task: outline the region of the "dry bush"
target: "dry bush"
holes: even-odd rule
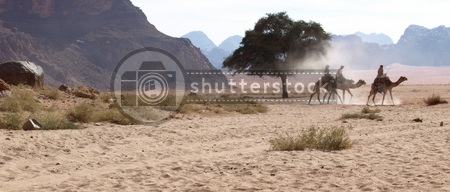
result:
[[[8,114],[3,114],[0,119],[0,129],[13,130],[21,130],[23,122],[24,122],[21,116],[15,113],[6,113]]]
[[[18,112],[25,111],[34,112],[40,109],[41,107],[36,101],[34,97],[34,93],[32,90],[26,89],[19,89],[18,87],[14,87],[12,90],[12,97],[4,98],[0,99],[0,111],[11,112]]]
[[[69,121],[64,117],[59,114],[56,113],[40,112],[33,115],[32,118],[37,120],[42,126],[41,130],[52,130],[71,129],[79,129],[82,127],[79,125]]]
[[[92,114],[91,121],[96,122],[108,122],[121,125],[129,125],[136,124],[140,123],[138,122],[127,117],[126,117],[122,114],[115,108],[109,108],[111,109],[100,110],[102,111],[97,111]]]
[[[61,99],[61,93],[58,89],[46,86],[40,90],[39,89],[39,93],[46,97],[47,98],[55,100],[57,100]]]
[[[74,122],[86,123],[93,122],[109,122],[122,125],[138,124],[138,122],[122,115],[116,108],[102,108],[99,103],[93,103],[83,102],[67,112],[66,117],[69,121]]]
[[[84,102],[80,104],[71,109],[67,112],[66,117],[69,121],[74,122],[86,123],[90,122],[90,119],[94,111],[94,106],[86,102]]]
[[[362,114],[378,113],[382,112],[381,111],[381,110],[377,108],[378,109],[373,109],[373,110],[368,107],[364,107],[361,111]]]
[[[365,119],[381,121],[383,120],[383,116],[376,114],[381,112],[381,110],[380,109],[376,109],[372,110],[367,107],[364,107],[361,111],[360,113],[346,113],[341,115],[340,119]]]
[[[353,146],[353,142],[351,141],[347,132],[347,128],[341,127],[334,127],[326,129],[320,129],[313,127],[308,129],[295,136],[282,136],[269,140],[269,142],[271,145],[271,149],[277,151],[291,151],[296,150],[315,149],[325,151],[331,151],[348,149]]]
[[[432,96],[425,99],[424,98],[424,103],[428,105],[429,106],[441,104],[444,104],[449,103],[447,101],[443,99],[438,95],[433,94]]]
[[[183,114],[196,113],[200,113],[205,112],[209,114],[220,114],[226,112],[235,112],[243,114],[252,114],[265,113],[268,111],[268,107],[257,102],[253,101],[247,101],[242,98],[235,98],[233,99],[228,97],[216,100],[209,100],[197,95],[193,96],[188,96],[182,101],[183,105],[178,111]]]
[[[102,102],[106,103],[110,103],[112,99],[112,97],[111,93],[107,92],[100,92],[99,97]]]

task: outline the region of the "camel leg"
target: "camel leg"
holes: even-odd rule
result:
[[[345,88],[343,91],[343,100],[345,103]],[[343,104],[344,104],[344,103],[343,102]]]
[[[368,107],[369,105],[369,101],[372,94],[369,94],[366,104]]]
[[[323,102],[324,103],[325,103],[325,99],[328,94],[329,93],[325,93],[322,100]]]
[[[327,104],[329,104],[329,101],[333,93],[331,92],[328,97]]]
[[[384,105],[384,102],[386,93],[384,91],[382,101],[381,105]]]
[[[370,91],[367,101],[366,105],[369,106],[369,102],[370,98],[373,94],[373,93],[374,92]]]
[[[373,96],[372,100],[375,106],[376,106],[375,99],[376,93],[374,93]]]
[[[391,99],[393,105],[395,105],[394,101],[393,100],[392,91],[390,89],[389,91]]]
[[[349,104],[350,104],[353,97],[353,95],[350,90],[349,88],[348,90],[347,90],[350,95],[350,97]],[[344,100],[345,102],[345,97]]]
[[[317,93],[317,100],[318,100],[320,104],[322,104],[320,100],[320,89]]]
[[[336,90],[334,92],[337,96],[341,102],[341,104],[344,104],[343,101],[339,95]],[[344,101],[345,101],[345,100],[344,99]]]
[[[311,101],[313,96],[315,96],[313,95],[317,93],[315,92],[313,92],[310,97],[310,99],[308,103],[308,105],[309,105]]]

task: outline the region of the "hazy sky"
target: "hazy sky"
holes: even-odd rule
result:
[[[410,24],[420,25],[428,28],[432,28],[442,25],[450,27],[450,1],[444,0],[379,0],[375,1],[357,0],[341,0],[337,1],[313,0],[216,0],[132,0],[134,5],[141,8],[147,16],[148,20],[162,33],[175,37],[179,37],[193,31],[203,31],[217,45],[230,36],[235,35],[244,36],[245,31],[254,27],[255,22],[267,13],[275,13],[285,11],[294,20],[314,21],[320,23],[327,32],[338,35],[352,34],[358,31],[365,33],[383,33],[391,37],[395,44]]]

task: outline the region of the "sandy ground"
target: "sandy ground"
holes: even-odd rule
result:
[[[0,130],[0,191],[260,191],[450,191],[450,105],[446,104],[428,107],[421,101],[435,93],[450,102],[450,85],[409,85],[395,88],[393,93],[398,106],[377,106],[381,111],[380,115],[384,117],[384,121],[360,120],[338,120],[343,113],[359,112],[365,105],[269,105],[269,112],[265,114],[251,115],[232,114],[204,117],[197,115],[189,115],[179,119],[174,119],[158,126],[123,126],[104,124],[100,126],[90,125],[86,129],[78,130],[38,131],[12,131]],[[335,152],[309,151],[279,152],[270,150],[269,139],[288,133],[292,134],[312,126],[322,127],[341,126],[351,127],[350,138],[357,143],[351,149]],[[355,95],[354,102],[365,104],[369,86],[354,90]],[[412,122],[416,118],[424,118],[422,123]],[[391,101],[387,96],[387,105]],[[445,123],[441,128],[440,122]]]

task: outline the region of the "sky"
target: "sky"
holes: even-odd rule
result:
[[[409,25],[413,24],[423,26],[431,29],[442,25],[450,27],[450,1],[444,0],[376,0],[341,0],[337,1],[325,0],[210,0],[131,0],[135,6],[141,8],[146,15],[150,23],[154,25],[161,32],[172,37],[180,37],[192,31],[202,31],[217,45],[230,36],[237,35],[244,36],[246,30],[252,29],[257,21],[268,13],[286,12],[292,20],[316,21],[321,24],[325,31],[335,35],[345,35],[352,34],[358,31],[368,34],[373,33],[382,33],[389,36],[396,43]]]

